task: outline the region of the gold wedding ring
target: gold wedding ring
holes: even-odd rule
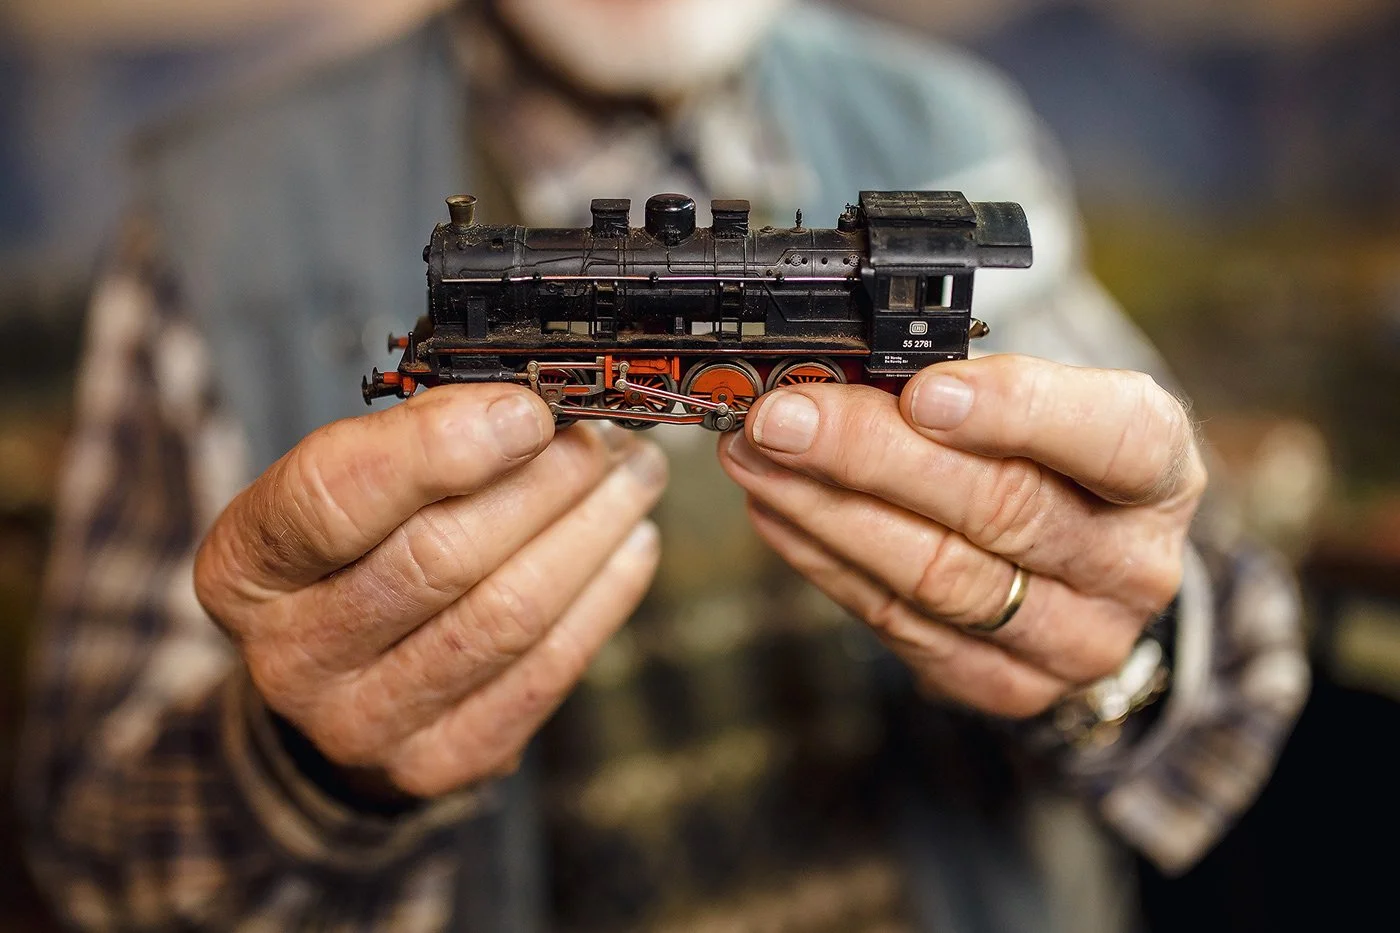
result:
[[[1031,575],[1026,569],[1018,566],[1008,594],[1002,608],[994,618],[986,622],[965,626],[968,631],[982,635],[993,633],[1005,626],[1016,614],[1024,602],[1028,588]]]

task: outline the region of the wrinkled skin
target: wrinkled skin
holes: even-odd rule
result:
[[[528,740],[581,676],[593,655],[634,610],[654,575],[659,552],[655,526],[644,518],[666,485],[666,462],[656,446],[580,427],[556,435],[545,403],[524,390],[509,385],[437,388],[394,408],[328,425],[308,436],[232,502],[204,540],[195,564],[196,591],[207,612],[232,636],[266,705],[294,723],[328,758],[375,792],[434,796],[513,770]]]
[[[866,386],[813,385],[783,390],[761,397],[741,434],[720,441],[723,468],[747,491],[751,518],[759,534],[812,583],[866,622],[909,667],[925,691],[1000,716],[1023,718],[1039,714],[1076,687],[1117,671],[1147,623],[1168,605],[1180,587],[1187,530],[1207,482],[1191,421],[1179,401],[1141,373],[1069,367],[1034,358],[1005,355],[936,365],[913,378],[898,399]],[[965,630],[999,615],[1018,565],[1033,572],[1023,606],[1003,629],[984,636]]]
[[[310,435],[231,503],[205,539],[195,563],[196,593],[212,617],[230,634],[266,704],[295,724],[327,757],[370,785],[430,797],[511,771],[534,733],[572,688],[596,652],[638,605],[657,567],[657,531],[644,517],[665,488],[666,462],[654,445],[580,427],[556,435],[543,402],[517,387],[447,385],[381,412],[332,424]],[[750,516],[761,537],[829,596],[865,620],[914,673],[924,691],[1003,717],[1035,716],[1076,687],[1117,670],[1147,622],[1167,605],[1180,587],[1187,530],[1207,481],[1190,419],[1178,401],[1143,374],[1069,367],[1031,358],[999,356],[939,365],[914,377],[899,398],[862,386],[811,385],[767,394],[754,407],[744,432],[720,439],[723,468],[748,492]],[[1024,605],[1007,627],[987,636],[964,630],[999,613],[1018,564],[1034,573]]]

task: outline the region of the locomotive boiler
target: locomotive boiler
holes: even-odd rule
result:
[[[805,227],[799,211],[793,227],[750,229],[747,200],[714,200],[709,228],[698,226],[695,200],[679,194],[658,194],[646,202],[644,227],[631,227],[629,200],[593,200],[591,227],[570,229],[478,225],[473,196],[448,197],[449,222],[437,226],[422,254],[428,266],[427,313],[405,337],[390,337],[390,350],[403,350],[397,370],[372,373],[361,385],[366,403],[387,395],[407,397],[419,388],[451,383],[510,382],[527,387],[545,399],[560,425],[583,419],[609,419],[634,430],[665,423],[700,424],[717,431],[736,430],[759,395],[776,387],[815,382],[861,382],[898,392],[904,380],[929,364],[967,357],[970,339],[986,334],[988,325],[972,317],[974,273],[977,268],[1027,268],[1033,255],[1024,211],[1015,203],[973,203],[957,192],[863,191],[829,229]]]

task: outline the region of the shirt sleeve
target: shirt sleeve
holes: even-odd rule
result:
[[[298,773],[230,646],[197,604],[192,583],[192,555],[204,529],[242,483],[244,458],[239,428],[221,413],[211,390],[207,349],[169,284],[141,257],[128,255],[104,278],[94,293],[76,397],[76,422],[60,483],[59,511],[45,592],[45,612],[32,667],[30,697],[17,788],[35,875],[67,922],[78,928],[351,929],[436,930],[444,925],[454,900],[455,863],[446,840],[474,813],[487,806],[484,796],[456,796],[394,818],[352,811]]]
[[[1219,540],[1210,528],[1197,528],[1190,551],[1178,611],[1173,686],[1152,729],[1121,747],[1071,756],[1067,770],[1089,790],[1109,824],[1167,874],[1179,874],[1194,865],[1221,837],[1251,803],[1266,782],[1306,697],[1310,677],[1302,642],[1299,599],[1291,574],[1278,557],[1244,542]],[[1211,525],[1210,515],[1197,524]]]
[[[1056,758],[1066,778],[1090,797],[1110,827],[1166,873],[1181,873],[1199,861],[1252,802],[1269,777],[1309,691],[1309,673],[1302,631],[1301,603],[1291,570],[1281,559],[1241,536],[1231,501],[1216,479],[1192,529],[1178,611],[1173,681],[1162,712],[1150,729],[1100,751],[1063,750]],[[983,270],[978,277],[977,314],[991,323],[992,337],[979,349],[1027,353],[1075,365],[1131,369],[1151,373],[1164,387],[1176,389],[1167,365],[1087,269],[1072,186],[1055,144],[1017,100],[1003,106],[1023,109],[1017,137],[1007,141],[997,156],[936,183],[979,200],[1018,200],[1026,209],[1035,245],[1035,263],[1030,271]]]

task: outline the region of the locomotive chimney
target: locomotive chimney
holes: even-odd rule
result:
[[[712,231],[716,238],[741,238],[747,236],[749,229],[750,201],[741,199],[716,199],[711,201],[712,219]]]
[[[627,235],[630,223],[630,199],[592,199],[591,208],[593,220],[591,229],[594,236],[601,237],[618,237]]]
[[[446,202],[448,206],[450,219],[452,225],[459,228],[469,227],[473,224],[477,199],[471,195],[457,195],[446,198]]]
[[[685,195],[669,193],[655,195],[648,199],[645,211],[646,231],[667,246],[675,246],[692,236],[696,226],[696,205],[693,199]]]

